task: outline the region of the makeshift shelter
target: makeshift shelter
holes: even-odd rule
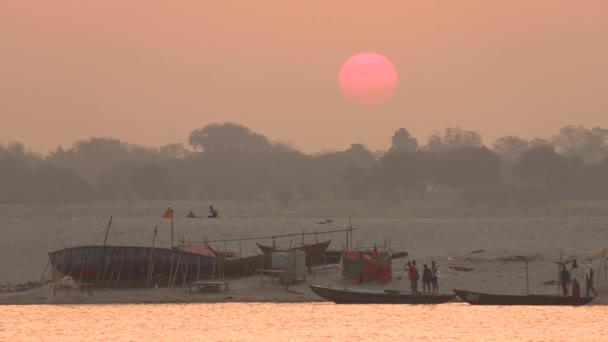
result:
[[[357,251],[352,251],[342,253],[342,267],[343,275],[346,280],[357,283],[361,283],[373,280],[383,283],[389,282],[392,278],[392,259],[389,253],[376,253],[376,254]]]
[[[271,268],[274,270],[281,270],[287,278],[293,279],[297,281],[299,279],[305,280],[306,276],[306,255],[305,251],[296,249],[290,249],[288,250],[273,250],[271,253]]]

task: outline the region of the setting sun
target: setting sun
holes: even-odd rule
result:
[[[364,52],[352,56],[343,64],[339,73],[339,81],[340,87],[344,95],[350,100],[358,103],[371,104],[382,103],[388,100],[393,94],[397,85],[397,72],[392,62],[387,58],[381,54],[370,52]]]

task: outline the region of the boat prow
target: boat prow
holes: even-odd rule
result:
[[[482,293],[457,289],[453,289],[454,293],[461,299],[466,302],[473,305],[534,305],[538,306],[543,305],[552,306],[578,306],[590,303],[595,298],[591,297],[580,297],[576,298],[571,296],[541,295],[506,295]]]
[[[329,301],[339,304],[439,304],[448,302],[454,299],[456,296],[452,294],[433,295],[429,294],[414,294],[393,290],[379,290],[357,289],[339,289],[314,285],[309,285],[312,291],[319,296]]]

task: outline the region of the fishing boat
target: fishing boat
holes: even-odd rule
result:
[[[578,306],[587,304],[593,300],[593,297],[580,297],[549,295],[507,295],[483,293],[454,289],[454,293],[461,299],[466,302],[473,305],[549,305],[572,306]]]
[[[314,285],[309,285],[312,291],[319,296],[329,301],[339,304],[439,304],[449,302],[457,296],[450,294],[433,295],[431,294],[414,294],[393,290],[348,289],[339,289]]]
[[[86,262],[89,270],[89,275],[88,279],[98,287],[127,287],[168,286],[172,284],[193,281],[198,279],[211,277],[214,269],[215,257],[176,249],[154,247],[99,245],[80,246],[56,250],[48,254],[53,277],[58,278],[68,275],[79,281],[81,271]]]
[[[331,242],[331,240],[326,241],[312,244],[306,244],[301,246],[295,247],[290,248],[295,249],[304,250],[306,257],[306,266],[314,266],[324,264],[324,254],[326,250]],[[269,257],[272,251],[277,249],[270,246],[267,246],[256,243],[257,247],[268,257],[266,257],[269,262]]]

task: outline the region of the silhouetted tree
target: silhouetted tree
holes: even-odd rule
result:
[[[267,138],[257,133],[253,132],[248,128],[234,123],[228,123],[218,124],[214,123],[192,132],[189,138],[188,143],[193,147],[197,149],[208,153],[232,151],[258,151],[270,148],[270,144]]]
[[[517,169],[519,178],[531,184],[544,190],[562,188],[569,184],[572,175],[569,163],[567,158],[555,152],[553,147],[540,145],[531,148],[523,153],[518,162]]]
[[[402,151],[415,151],[418,147],[418,143],[416,138],[411,136],[407,130],[403,128],[399,128],[394,134],[391,141],[392,142],[391,147],[389,151],[393,152]]]
[[[442,135],[435,133],[430,136],[425,149],[432,151],[437,151],[454,150],[466,147],[482,147],[482,141],[481,136],[477,132],[465,130],[458,128],[450,127],[445,129]]]
[[[566,126],[561,129],[558,135],[553,136],[551,140],[557,151],[562,154],[570,158],[579,157],[585,164],[601,162],[608,155],[608,130],[597,127],[590,130],[582,126]]]

